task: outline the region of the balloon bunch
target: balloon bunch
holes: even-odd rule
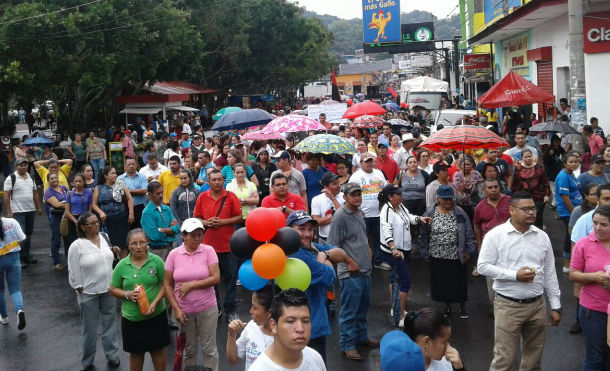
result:
[[[265,286],[271,279],[275,279],[277,285],[283,290],[290,288],[297,288],[304,291],[308,288],[311,282],[311,272],[308,266],[300,259],[286,257],[297,252],[301,245],[301,238],[297,231],[285,226],[286,220],[283,214],[280,210],[272,208],[258,208],[250,212],[246,220],[246,227],[236,231],[230,239],[230,247],[233,254],[239,258],[248,259],[239,267],[238,276],[243,286],[250,290],[258,290]]]

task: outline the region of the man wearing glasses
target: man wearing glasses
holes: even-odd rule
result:
[[[519,370],[531,370],[540,369],[546,333],[546,304],[542,294],[546,291],[551,306],[550,321],[551,326],[557,326],[561,318],[560,292],[555,267],[553,251],[548,235],[534,225],[536,217],[536,206],[530,194],[522,192],[517,192],[511,196],[509,211],[511,218],[488,232],[483,240],[477,267],[479,273],[494,280],[493,288],[496,294],[494,300],[494,319],[495,335],[494,354],[490,370],[511,370],[518,349],[519,339],[522,343],[522,356]]]

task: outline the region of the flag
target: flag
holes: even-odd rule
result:
[[[397,99],[398,95],[395,90],[394,90],[392,86],[389,86],[388,91],[395,99],[396,97]]]
[[[331,79],[332,85],[332,99],[338,102],[342,102],[341,96],[340,96],[337,84],[335,72],[334,67],[332,69],[332,81]]]

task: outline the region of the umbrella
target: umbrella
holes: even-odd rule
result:
[[[369,102],[364,102],[355,104],[348,108],[342,117],[349,119],[354,119],[361,116],[366,115],[378,115],[385,114],[387,111],[383,107],[376,103],[368,101]]]
[[[352,127],[365,128],[374,128],[382,125],[387,122],[381,118],[377,116],[368,115],[364,115],[357,118],[353,121]]]
[[[231,106],[230,107],[226,107],[221,109],[214,114],[213,119],[213,120],[217,120],[224,115],[229,113],[234,112],[235,112],[243,110],[239,107],[235,107]]]
[[[291,114],[302,115],[308,116],[306,115],[308,115],[308,111],[307,109],[304,109],[300,110],[296,110],[291,112]]]
[[[274,119],[275,117],[269,113],[256,107],[255,109],[247,109],[229,113],[224,115],[218,119],[212,128],[212,130],[224,131],[226,130],[241,129],[266,124]]]
[[[293,148],[295,151],[303,153],[309,152],[311,153],[334,154],[353,154],[356,150],[354,146],[346,139],[336,135],[328,134],[318,134],[306,138]]]
[[[52,140],[42,137],[32,137],[34,138],[29,138],[24,141],[23,144],[25,146],[52,146],[54,142]]]
[[[566,134],[579,134],[579,132],[568,124],[556,121],[552,121],[548,122],[544,122],[533,126],[528,130],[532,133],[551,132]]]
[[[284,137],[278,132],[277,132],[266,134],[261,133],[261,130],[254,130],[256,131],[251,131],[247,133],[246,133],[242,136],[242,140],[262,140],[281,139]]]
[[[413,124],[405,120],[401,119],[391,119],[387,121],[393,126],[402,126],[413,127]]]
[[[389,102],[382,105],[385,109],[392,112],[399,111],[400,109],[399,105],[393,102]]]
[[[466,125],[459,125],[448,127],[434,133],[419,146],[437,151],[445,149],[452,149],[462,151],[466,149],[484,149],[506,147],[510,147],[508,142],[490,130],[483,127]]]
[[[555,101],[555,96],[532,83],[516,73],[511,71],[497,83],[491,87],[488,91],[479,97],[478,102],[485,108],[490,108],[507,107],[517,105],[527,105],[537,103],[551,103]]]
[[[293,132],[325,130],[325,127],[316,120],[306,116],[290,114],[290,115],[282,116],[274,119],[265,126],[261,131],[262,134]]]
[[[362,93],[357,93],[355,96],[355,98],[360,99],[362,99],[366,96]]]

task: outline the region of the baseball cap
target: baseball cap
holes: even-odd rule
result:
[[[286,226],[291,226],[292,224],[301,225],[311,222],[311,223],[318,224],[316,220],[315,220],[306,212],[302,210],[298,210],[293,212],[288,216],[288,217],[286,221]]]
[[[28,163],[28,159],[26,158],[19,158],[15,160],[15,164],[18,165],[22,163]]]
[[[452,187],[448,185],[440,185],[438,189],[437,190],[437,195],[436,193],[437,198],[448,199],[455,199],[455,194]]]
[[[322,186],[326,186],[330,184],[332,182],[339,178],[339,176],[331,172],[326,172],[322,177],[320,181],[320,183]]]
[[[349,194],[356,191],[362,191],[362,190],[361,186],[358,183],[350,182],[345,184],[341,187],[341,192],[343,192],[345,194]]]
[[[387,143],[383,142],[379,142],[377,146],[378,148],[385,147],[383,148],[388,148],[388,147]]]
[[[380,345],[381,371],[425,371],[425,361],[420,347],[410,339],[408,335],[399,330],[395,330],[388,332],[381,340]]]
[[[360,158],[360,162],[363,162],[368,161],[374,159],[375,156],[372,156],[374,155],[368,152],[364,152],[366,153],[361,154]]]
[[[124,131],[124,134],[131,134],[131,130],[128,129]]]
[[[280,151],[273,156],[273,158],[278,159],[285,159],[290,160],[291,158],[290,154],[286,151]]]
[[[591,161],[591,163],[601,163],[605,162],[605,161],[602,156],[598,155],[593,155]]]
[[[181,227],[181,232],[185,232],[190,233],[198,229],[205,229],[202,223],[199,219],[195,218],[189,218],[184,221]]]
[[[173,132],[169,134],[169,137],[172,138],[177,136],[178,135],[174,132]]]

